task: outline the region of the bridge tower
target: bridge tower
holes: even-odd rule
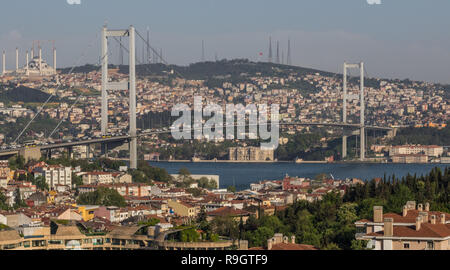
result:
[[[365,137],[365,111],[364,88],[364,63],[362,62],[358,64],[348,64],[344,62],[343,71],[343,115],[342,120],[343,124],[347,124],[347,100],[356,99],[360,98],[360,160],[363,161],[365,160],[365,150],[366,146]],[[348,95],[347,90],[347,70],[352,68],[356,68],[360,70],[360,95]],[[347,145],[348,131],[344,127],[342,146],[342,156],[343,158],[347,157]]]
[[[117,91],[124,90],[129,90],[129,107],[130,113],[129,126],[130,140],[129,144],[130,160],[130,169],[137,169],[137,146],[136,123],[136,74],[135,63],[136,59],[135,44],[135,28],[132,26],[125,30],[108,30],[106,25],[102,30],[102,76],[101,109],[101,132],[104,137],[107,133],[108,125],[108,91],[113,90]],[[108,77],[108,37],[129,37],[129,82],[109,82]]]

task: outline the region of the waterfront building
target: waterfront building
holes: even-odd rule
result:
[[[259,147],[232,147],[230,148],[229,149],[229,160],[234,161],[274,161],[274,150],[272,149],[262,149]]]
[[[400,155],[396,155],[392,156],[392,162],[395,163],[427,163],[428,161],[428,157],[427,155],[419,154],[398,154]]]
[[[444,151],[443,147],[442,146],[432,145],[403,145],[399,146],[392,146],[389,151],[389,155],[391,156],[402,155],[408,155],[423,154],[427,156],[434,157],[438,157],[442,155]]]

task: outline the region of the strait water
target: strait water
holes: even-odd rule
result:
[[[443,171],[450,164],[362,164],[364,163],[342,164],[335,163],[327,164],[306,164],[284,163],[217,163],[213,162],[209,163],[175,162],[150,162],[152,166],[163,168],[167,170],[170,174],[177,174],[181,168],[186,168],[193,174],[207,174],[220,176],[220,187],[225,188],[231,185],[235,185],[239,191],[248,188],[251,183],[255,183],[264,180],[281,180],[285,175],[312,178],[321,173],[332,174],[335,179],[356,178],[366,180],[370,180],[377,177],[389,176],[393,174],[397,177],[405,176],[409,173],[412,175],[417,174],[418,176],[427,174],[435,167],[440,167]]]

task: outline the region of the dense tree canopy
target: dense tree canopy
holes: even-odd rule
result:
[[[99,187],[96,191],[82,194],[77,198],[77,203],[83,205],[95,205],[110,206],[114,206],[123,207],[127,205],[124,198],[115,190],[103,187]]]

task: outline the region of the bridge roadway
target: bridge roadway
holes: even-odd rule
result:
[[[82,141],[77,141],[58,143],[43,145],[39,145],[35,148],[40,148],[40,150],[48,150],[62,148],[67,148],[75,146],[103,143],[126,141],[131,139],[131,135],[124,135],[120,136],[108,136],[101,138],[95,138]],[[283,123],[279,123],[280,126],[319,126],[338,127],[342,127],[352,129],[357,129],[362,128],[360,124],[327,123],[317,123],[295,122],[285,122]],[[27,149],[31,147],[20,147],[22,148],[0,150],[0,156],[9,156],[17,154],[22,150]],[[143,137],[151,135],[160,134],[164,134],[171,133],[170,129],[167,130],[138,133],[136,137]],[[387,127],[369,126],[365,126],[366,129],[375,130],[390,131],[394,128]],[[245,127],[254,126],[258,124],[251,125],[246,124]],[[244,127],[241,125],[235,125],[232,127]],[[191,128],[191,132],[195,130],[195,128]],[[226,128],[228,126],[222,126],[222,128]]]

